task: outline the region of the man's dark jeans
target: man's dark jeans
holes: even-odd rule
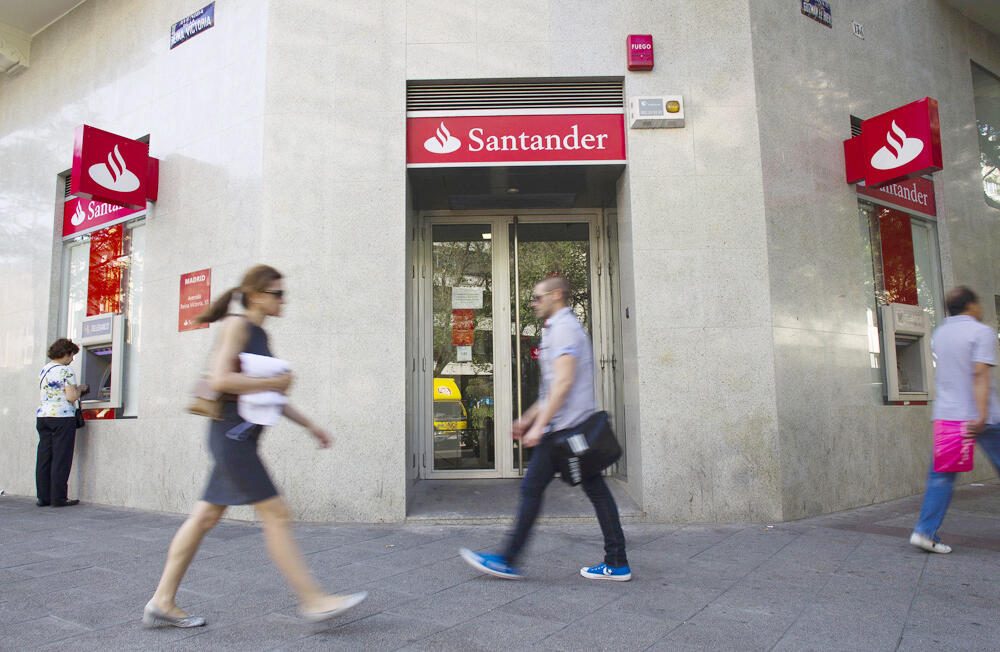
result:
[[[549,433],[534,449],[529,465],[521,484],[521,498],[514,528],[508,536],[507,544],[503,555],[507,563],[513,566],[524,546],[540,509],[543,493],[558,469],[553,450],[553,434]],[[615,501],[602,476],[598,475],[581,482],[581,486],[593,504],[604,538],[605,557],[603,562],[610,567],[628,566],[625,547],[625,539]]]

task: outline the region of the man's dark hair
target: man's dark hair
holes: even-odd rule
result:
[[[967,311],[969,305],[975,303],[979,303],[978,297],[972,290],[965,286],[957,286],[948,292],[946,296],[946,305],[949,316],[959,315]]]
[[[47,355],[50,360],[60,359],[69,354],[76,355],[79,351],[79,347],[74,343],[68,339],[64,338],[59,338],[48,348]]]
[[[558,274],[553,273],[546,276],[542,282],[546,291],[552,291],[559,290],[562,294],[562,301],[568,304],[571,302],[570,293],[571,290],[569,282],[566,278]]]

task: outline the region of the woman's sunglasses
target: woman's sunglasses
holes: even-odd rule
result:
[[[275,296],[278,300],[282,299],[284,294],[283,290],[279,289],[280,290],[265,290],[261,293],[269,294]]]

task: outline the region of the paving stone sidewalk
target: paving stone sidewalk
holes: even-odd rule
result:
[[[155,586],[169,541],[182,520],[181,516],[91,505],[63,509],[37,508],[29,498],[0,496],[0,650],[587,650],[912,650],[934,648],[981,650],[1000,649],[1000,482],[960,488],[945,524],[946,539],[957,548],[951,555],[926,555],[905,541],[919,508],[919,497],[793,523],[692,526],[626,524],[634,580],[625,584],[587,580],[578,575],[579,566],[600,561],[600,536],[596,524],[540,525],[523,564],[528,579],[516,583],[478,575],[457,556],[458,547],[487,548],[499,543],[505,526],[393,525],[300,525],[295,528],[311,568],[330,591],[370,591],[370,598],[358,608],[320,627],[297,619],[294,598],[268,560],[258,525],[224,521],[207,537],[179,593],[179,604],[209,621],[205,628],[141,630],[141,610]]]

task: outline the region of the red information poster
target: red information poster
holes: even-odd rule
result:
[[[195,322],[195,318],[209,306],[211,299],[211,269],[207,269],[180,275],[179,311],[178,332],[209,327],[207,323],[203,324]]]
[[[474,309],[454,309],[452,312],[452,340],[453,346],[472,346],[474,339]]]

